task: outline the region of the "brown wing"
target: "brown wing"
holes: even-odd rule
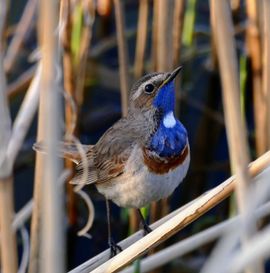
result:
[[[88,151],[87,157],[92,159],[90,165],[88,162],[88,177],[87,184],[98,183],[103,183],[108,181],[122,174],[126,163],[135,144],[136,139],[136,135],[130,124],[125,118],[120,120],[109,129],[105,133],[97,143],[92,149]],[[82,177],[83,169],[83,162],[80,162],[77,166],[77,174],[75,178],[75,183]]]
[[[93,145],[84,145],[80,144],[78,145],[72,142],[58,142],[57,144],[57,148],[56,152],[59,157],[66,158],[72,161],[76,164],[80,163],[81,157],[81,153],[88,153],[88,151],[92,149]],[[47,153],[48,148],[44,142],[36,142],[38,143],[34,143],[33,148],[35,151],[43,153]]]

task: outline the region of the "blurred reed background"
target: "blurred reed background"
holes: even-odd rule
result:
[[[0,273],[45,272],[200,272],[207,273],[244,272],[255,273],[270,272],[269,180],[270,174],[270,110],[270,0],[222,0],[218,1],[174,0],[36,0],[14,1],[0,0],[0,230]],[[93,186],[73,185],[68,182],[73,173],[73,164],[58,158],[56,152],[58,141],[63,138],[76,143],[86,167],[85,155],[80,144],[93,144],[118,118],[127,114],[129,91],[133,82],[146,73],[154,71],[168,71],[183,64],[183,72],[177,82],[177,114],[188,130],[191,148],[191,166],[187,177],[171,197],[143,209],[143,213],[151,222],[154,231],[144,238],[134,211],[113,206],[112,234],[124,250],[111,260],[107,248],[107,229],[105,203]],[[33,142],[47,141],[48,155],[32,151]]]

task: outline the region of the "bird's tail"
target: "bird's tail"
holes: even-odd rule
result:
[[[78,143],[68,142],[59,142],[57,145],[57,154],[59,157],[66,158],[72,161],[76,164],[77,164],[81,161],[82,157],[82,153],[86,153],[90,150],[92,146],[90,145],[83,145]],[[45,153],[47,153],[48,147],[47,149],[47,145],[43,142],[38,142],[33,145],[33,149],[38,152]]]

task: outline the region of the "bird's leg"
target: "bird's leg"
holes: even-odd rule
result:
[[[140,219],[141,223],[143,226],[144,231],[144,235],[149,234],[152,230],[147,223],[142,214],[140,209],[137,209]]]
[[[114,242],[114,241],[111,235],[111,224],[110,207],[110,202],[107,198],[106,200],[106,205],[107,215],[108,233],[108,244],[111,252],[110,256],[112,257],[116,255],[117,255],[118,252],[122,251],[122,248]]]

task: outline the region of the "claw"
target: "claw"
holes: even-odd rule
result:
[[[143,225],[144,233],[144,235],[146,235],[150,233],[151,231],[152,233],[152,229],[148,226],[150,225],[147,225],[145,222]]]
[[[152,230],[147,223],[142,214],[140,210],[141,209],[136,210],[138,211],[138,214],[140,218],[141,225],[143,226],[144,232],[144,236],[150,233]]]
[[[112,238],[111,237],[108,243],[110,250],[110,258],[114,257],[115,256],[120,252],[122,251],[122,248],[114,242]]]

